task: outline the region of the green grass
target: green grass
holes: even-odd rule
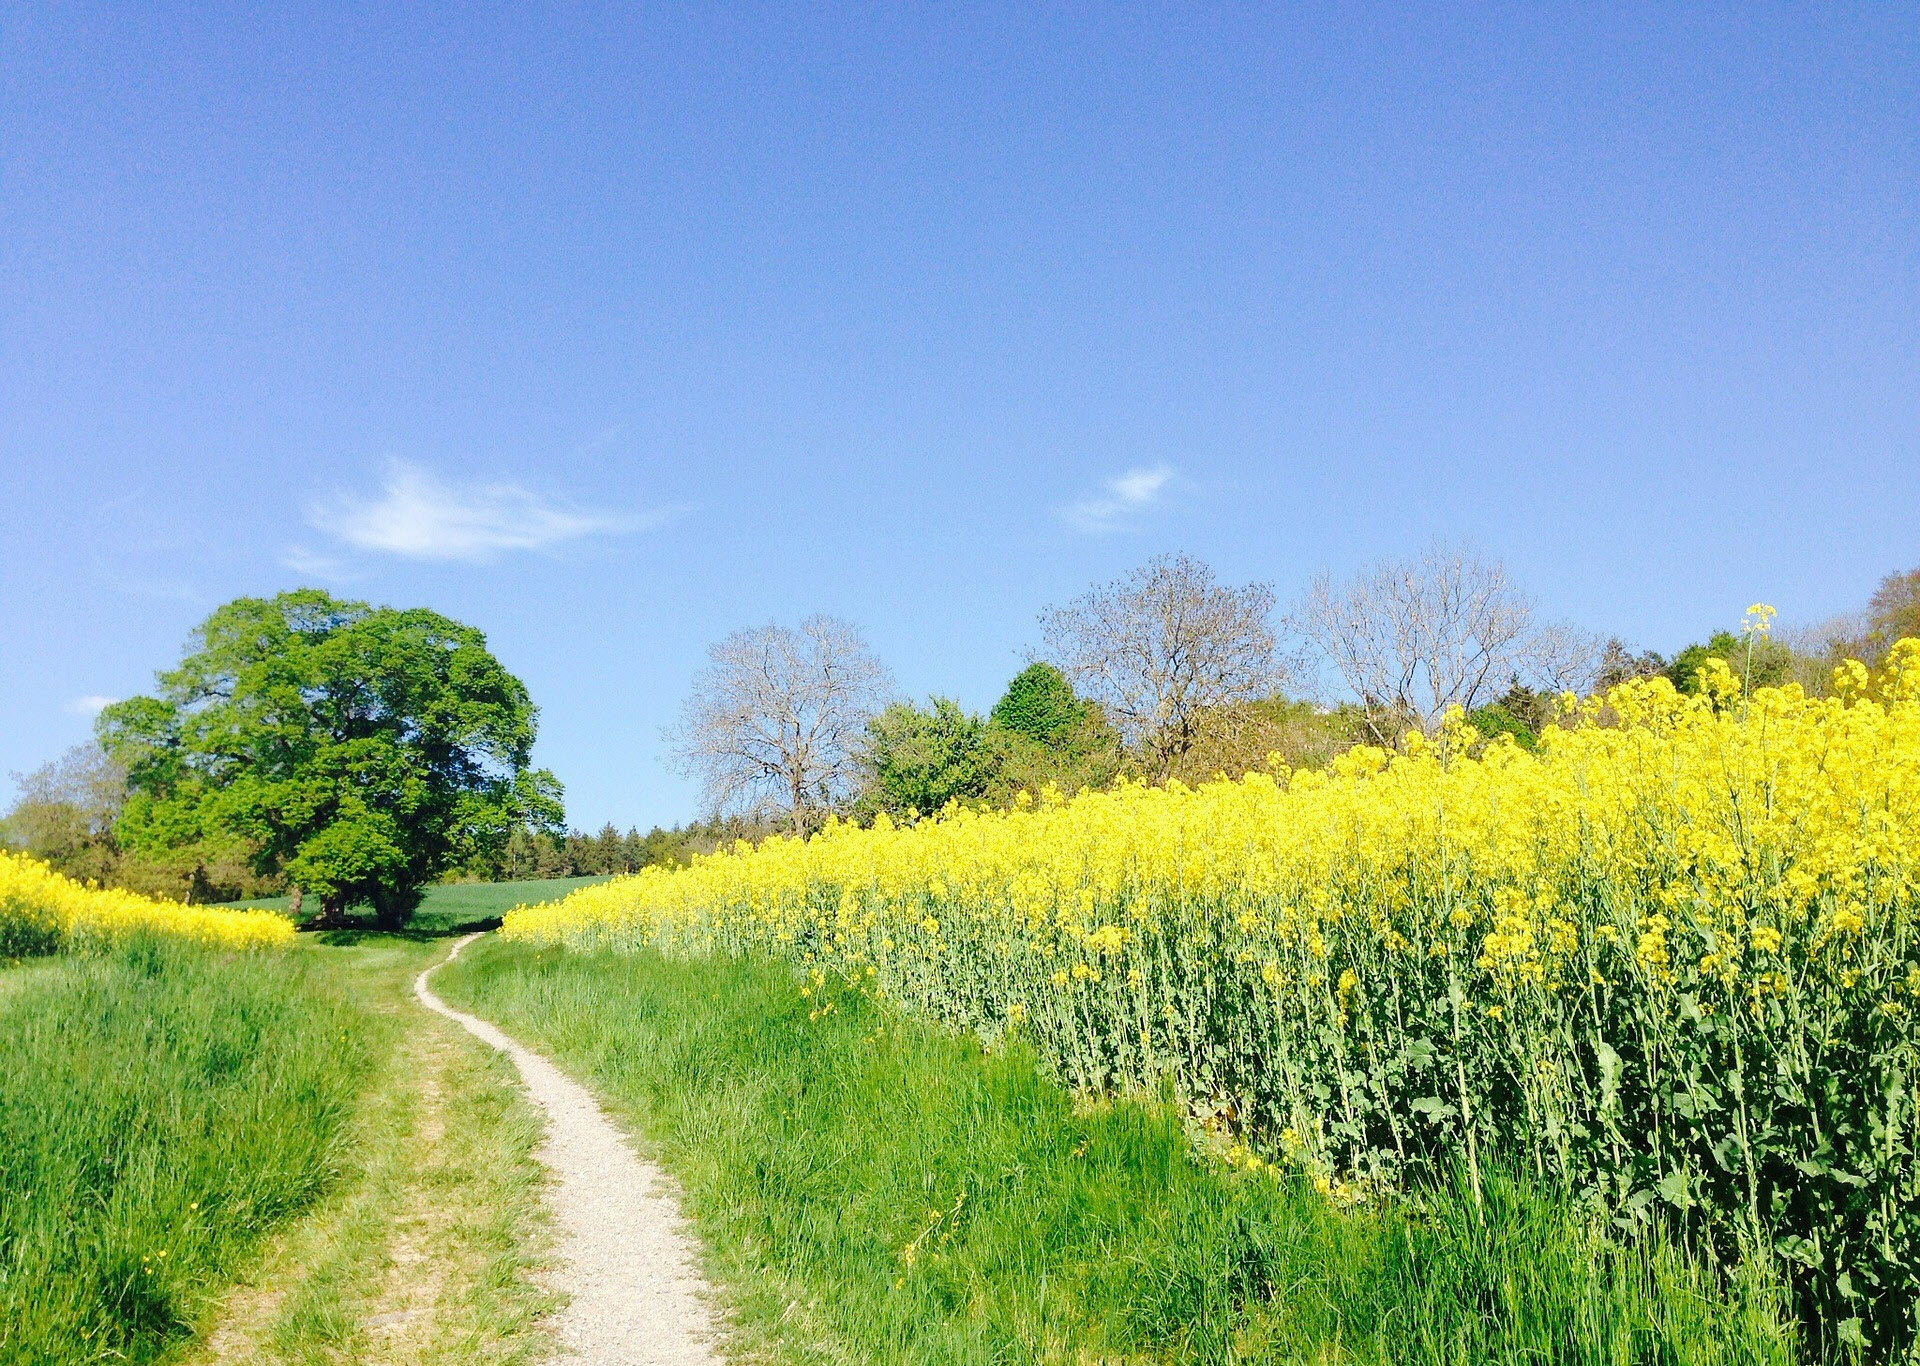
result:
[[[148,940],[108,956],[65,958],[0,975],[0,1034],[0,1359],[14,1365],[147,1360],[191,1333],[262,1235],[314,1200],[340,1170],[345,1129],[371,1063],[361,1011],[306,954],[282,952],[235,956]]]
[[[494,1020],[589,1082],[651,1145],[680,1183],[744,1349],[788,1363],[1216,1362],[1493,1363],[1789,1363],[1793,1350],[1771,1286],[1756,1274],[1732,1286],[1670,1246],[1620,1247],[1556,1200],[1505,1178],[1489,1180],[1484,1207],[1458,1190],[1432,1192],[1419,1212],[1398,1204],[1339,1213],[1301,1178],[1243,1175],[1200,1153],[1176,1110],[1148,1103],[1081,1104],[1046,1077],[1023,1046],[984,1052],[973,1040],[899,1016],[851,993],[803,998],[790,971],[775,965],[539,950],[489,940],[438,976],[441,993]]]
[[[59,957],[0,969],[0,1363],[51,1366],[110,1361],[267,1366],[503,1366],[537,1359],[551,1346],[541,1317],[554,1303],[534,1273],[550,1242],[539,1169],[532,1156],[542,1125],[503,1057],[411,1000],[412,976],[446,953],[446,940],[353,934],[311,937],[287,952],[232,956],[159,942],[110,957]]]
[[[411,933],[432,935],[450,932],[471,924],[496,920],[518,906],[556,899],[577,888],[608,880],[604,875],[574,878],[544,879],[497,883],[450,883],[428,887],[422,904],[408,928]],[[282,896],[226,904],[233,906],[287,911],[290,899]]]
[[[322,1201],[278,1234],[221,1307],[216,1335],[168,1366],[380,1366],[504,1366],[539,1359],[550,1344],[541,1318],[556,1300],[532,1275],[550,1245],[549,1221],[541,1199],[542,1173],[531,1155],[543,1128],[506,1058],[411,1000],[413,975],[445,954],[448,944],[372,935],[348,947],[307,942],[301,951],[352,987],[369,1012],[368,1033],[379,1057],[351,1126],[349,1170]]]
[[[0,1011],[4,1011],[10,998],[23,990],[28,985],[58,971],[60,966],[58,959],[0,960]]]

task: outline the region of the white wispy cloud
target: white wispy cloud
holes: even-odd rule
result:
[[[1060,510],[1062,516],[1070,525],[1083,532],[1095,534],[1132,529],[1139,515],[1160,502],[1176,476],[1171,466],[1163,465],[1134,468],[1105,483],[1101,496],[1068,505]]]
[[[354,547],[423,560],[488,560],[502,552],[543,549],[586,537],[639,530],[667,519],[665,511],[637,516],[565,509],[515,483],[452,485],[418,466],[396,461],[377,498],[345,497],[317,504],[310,513],[310,525]],[[301,569],[321,570],[325,557],[309,556]]]
[[[337,580],[347,577],[346,566],[338,558],[315,552],[305,546],[296,544],[288,547],[282,555],[281,562],[284,566],[305,577],[316,579]]]
[[[95,716],[102,710],[120,700],[114,697],[102,695],[86,695],[74,699],[67,703],[65,709],[68,713],[76,716],[89,717]]]

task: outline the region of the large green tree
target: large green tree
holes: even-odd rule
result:
[[[1726,662],[1736,677],[1746,680],[1752,687],[1773,686],[1786,681],[1792,664],[1792,652],[1787,646],[1764,635],[1749,636],[1722,630],[1713,633],[1707,642],[1690,644],[1676,655],[1666,672],[1678,691],[1697,694],[1701,689],[1699,670],[1711,659],[1718,658]]]
[[[398,927],[413,913],[426,886],[445,869],[497,852],[515,828],[560,829],[560,785],[549,772],[529,767],[538,714],[524,685],[493,658],[480,631],[427,610],[374,607],[309,589],[227,603],[200,625],[180,666],[158,676],[158,694],[113,704],[99,718],[101,745],[126,769],[129,794],[118,821],[119,838],[130,847],[156,852],[242,841],[257,872],[279,876],[320,901],[319,923],[334,923],[350,905],[371,905],[383,926]]]
[[[897,817],[937,814],[952,802],[984,797],[996,777],[999,760],[988,724],[949,698],[934,696],[925,710],[907,702],[893,702],[868,724],[867,762],[871,774],[867,800]]]
[[[1057,746],[1065,743],[1086,722],[1092,710],[1091,704],[1078,696],[1064,674],[1051,663],[1036,661],[1013,678],[989,715],[991,720],[1005,731],[1025,736],[1040,745]]]

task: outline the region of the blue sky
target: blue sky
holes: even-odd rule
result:
[[[737,626],[831,611],[860,623],[905,690],[989,705],[1037,638],[1036,612],[1167,549],[1293,597],[1310,576],[1461,536],[1505,561],[1549,613],[1668,652],[1768,599],[1791,621],[1858,607],[1881,574],[1920,559],[1920,7],[775,7],[54,7],[24,3],[0,21],[0,772],[33,767],[88,735],[88,700],[140,691],[220,601],[309,583],[386,603],[430,606],[480,626],[544,708],[539,758],[564,779],[575,824],[673,822],[694,812],[694,789],[662,765],[662,740],[709,642]]]

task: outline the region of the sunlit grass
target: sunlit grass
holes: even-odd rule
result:
[[[520,906],[538,904],[609,880],[599,875],[574,878],[539,879],[496,883],[449,883],[427,887],[421,906],[407,927],[414,934],[438,934],[473,923],[495,919]],[[287,911],[290,899],[284,895],[232,903],[230,907]],[[317,909],[316,903],[308,902],[307,910]]]
[[[1460,1184],[1428,1193],[1420,1209],[1401,1202],[1338,1211],[1304,1178],[1237,1171],[1196,1145],[1176,1107],[1132,1101],[1077,1104],[1020,1044],[997,1050],[846,991],[803,997],[791,968],[740,960],[669,960],[651,952],[578,954],[485,942],[440,975],[439,987],[582,1075],[648,1139],[681,1184],[744,1341],[783,1362],[981,1363],[1011,1361],[1790,1362],[1790,1339],[1766,1284],[1730,1284],[1672,1246],[1619,1246],[1554,1198],[1490,1173],[1478,1207]]]
[[[32,966],[15,986],[0,972],[0,1359],[12,1365],[148,1360],[190,1332],[261,1235],[310,1202],[340,1170],[343,1132],[370,1063],[361,1012],[305,954],[289,953],[229,955],[151,937],[116,950]]]

